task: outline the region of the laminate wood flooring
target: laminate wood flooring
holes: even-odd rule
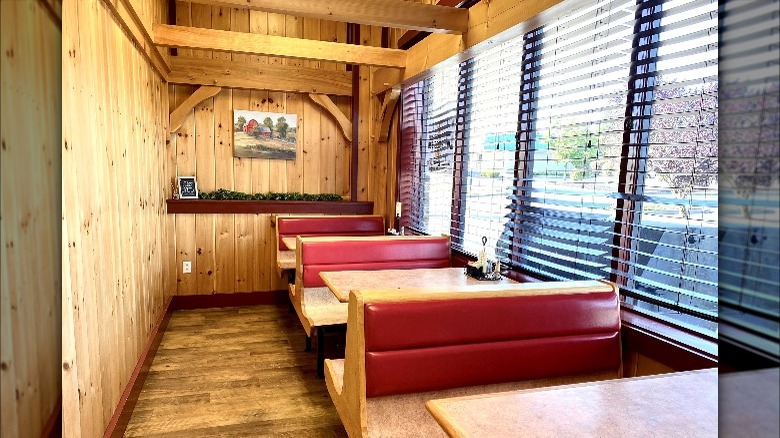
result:
[[[286,306],[259,306],[176,311],[172,315],[124,436],[249,437],[267,436],[282,437],[347,437],[346,433],[328,395],[324,380],[315,379],[316,352],[303,352],[305,335],[295,315],[288,312]]]

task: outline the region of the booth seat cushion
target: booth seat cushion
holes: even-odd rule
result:
[[[325,285],[318,273],[326,271],[362,270],[438,268],[450,266],[449,239],[445,238],[363,240],[325,241],[302,241],[301,257],[303,285],[307,287],[319,287]]]
[[[336,260],[340,263],[349,264],[367,262],[379,262],[400,260],[435,259],[445,259],[449,260],[450,254],[449,242],[448,238],[410,239],[402,238],[398,239],[370,240],[347,240],[335,242],[331,241],[316,241],[304,242],[306,249],[302,254],[302,261],[303,265],[310,264],[328,263],[329,260]]]
[[[415,302],[366,303],[364,311],[366,351],[382,351],[492,342],[550,337],[584,335],[607,332],[616,332],[619,328],[618,297],[614,292],[610,292],[485,298]]]
[[[305,237],[334,235],[335,236],[367,236],[384,235],[384,219],[380,216],[347,216],[339,217],[329,216],[321,217],[317,216],[307,217],[282,217],[277,217],[277,223],[279,238],[279,250],[288,250],[282,241],[283,238],[300,236]]]
[[[620,365],[619,322],[619,303],[615,292],[502,297],[412,302],[381,302],[367,304],[364,309],[366,396],[370,397],[437,390],[459,387],[617,370]]]

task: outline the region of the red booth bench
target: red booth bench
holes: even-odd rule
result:
[[[529,283],[500,286],[487,285],[468,286],[453,290],[438,288],[353,291],[350,296],[345,360],[325,360],[327,388],[350,437],[370,436],[446,436],[424,407],[427,400],[615,378],[622,375],[619,302],[616,286],[607,281]]]
[[[384,217],[377,215],[309,215],[307,216],[277,216],[276,221],[277,255],[277,265],[280,271],[295,269],[295,253],[283,243],[284,238],[323,236],[380,236],[385,234]]]
[[[318,329],[318,376],[323,378],[324,344],[324,327],[347,324],[348,303],[341,303],[323,282],[318,273],[325,271],[436,268],[450,267],[450,237],[404,236],[384,236],[379,237],[326,237],[298,238],[296,246],[296,259],[295,282],[289,289],[290,299],[307,335],[307,343]]]

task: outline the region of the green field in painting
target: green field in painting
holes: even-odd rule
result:
[[[296,143],[285,141],[279,139],[261,138],[256,138],[241,131],[238,131],[234,133],[234,155],[238,157],[292,160],[296,160]]]

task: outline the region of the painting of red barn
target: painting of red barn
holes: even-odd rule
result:
[[[233,134],[234,156],[245,158],[258,158],[292,160],[296,160],[297,140],[297,114],[290,114],[243,110],[234,110],[234,125]]]

